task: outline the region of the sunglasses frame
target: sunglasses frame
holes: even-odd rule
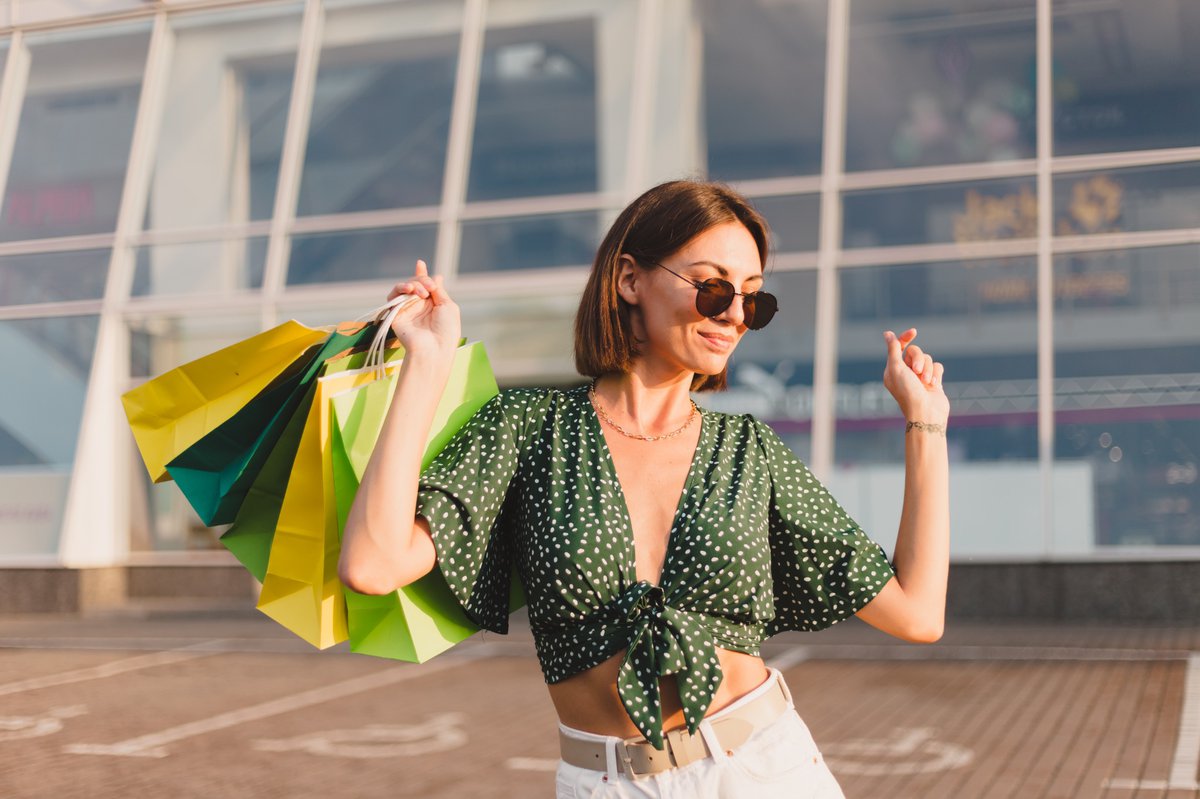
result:
[[[743,313],[747,299],[754,303],[755,313],[751,315],[752,319],[757,315],[758,306],[754,298],[761,296],[769,297],[774,303],[775,307],[767,321],[756,327],[752,323],[747,323],[747,328],[751,330],[759,330],[766,327],[779,309],[778,298],[772,293],[760,290],[753,292],[738,292],[730,282],[721,278],[709,278],[703,281],[698,281],[679,274],[655,260],[645,262],[663,269],[673,275],[695,287],[698,293],[696,301],[697,311],[708,318],[714,318],[727,310],[732,305],[734,297],[743,296]],[[700,308],[701,296],[706,290],[706,284],[711,281],[727,286],[730,292],[729,301],[724,307],[712,314],[707,314]]]

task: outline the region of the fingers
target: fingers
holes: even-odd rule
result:
[[[934,371],[932,385],[939,385],[942,383],[942,379],[944,372],[944,366],[940,363],[934,363]]]
[[[412,294],[422,298],[430,298],[440,285],[441,276],[439,275],[436,280],[428,275],[428,269],[425,260],[417,260],[414,277],[406,281],[399,282],[392,288],[387,297],[388,301],[404,294]]]

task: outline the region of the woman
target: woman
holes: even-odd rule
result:
[[[460,334],[458,309],[423,263],[391,292],[421,297],[393,323],[406,352],[393,404],[347,522],[339,574],[356,591],[385,594],[424,575],[437,564],[468,614],[484,628],[506,633],[511,572],[523,582],[538,655],[560,722],[559,796],[841,796],[777,672],[766,667],[758,650],[763,638],[786,629],[819,629],[854,614],[889,634],[911,641],[935,641],[942,635],[948,559],[948,465],[944,433],[949,407],[941,382],[943,367],[911,343],[917,331],[884,334],[887,352],[884,380],[906,419],[906,490],[895,555],[892,564],[766,425],[750,417],[702,411],[688,393],[724,388],[728,360],[743,335],[770,322],[777,304],[763,288],[769,246],[767,224],[742,196],[718,184],[679,180],[652,188],[622,212],[601,244],[576,320],[576,365],[593,382],[574,390],[507,390],[484,406],[424,473],[418,475],[422,446]]]

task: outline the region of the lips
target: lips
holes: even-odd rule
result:
[[[716,348],[725,350],[730,349],[734,346],[734,339],[729,336],[714,333],[700,332],[700,335]]]

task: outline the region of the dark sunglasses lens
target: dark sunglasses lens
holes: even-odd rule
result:
[[[702,282],[699,286],[696,301],[696,305],[698,312],[707,317],[715,317],[722,313],[731,305],[734,295],[734,287],[726,281],[715,278],[711,278]]]
[[[758,292],[744,297],[746,324],[749,329],[756,330],[763,328],[771,321],[778,309],[778,304],[775,296],[766,292]]]

